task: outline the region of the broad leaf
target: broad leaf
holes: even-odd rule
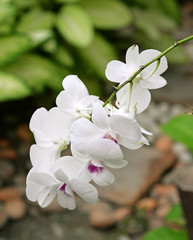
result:
[[[182,208],[180,204],[176,204],[178,205],[174,205],[166,217],[166,221],[169,222],[176,224],[183,225],[185,225],[185,219],[184,217]]]
[[[61,45],[60,44],[57,51],[54,55],[54,59],[56,60],[61,64],[68,67],[73,67],[75,64],[74,60],[70,52],[65,48]]]
[[[4,70],[12,73],[25,80],[26,84],[32,89],[36,92],[38,92],[42,91],[46,87],[53,89],[57,91],[60,91],[62,87],[62,81],[64,77],[68,74],[65,70],[60,68],[52,62],[46,58],[33,54],[29,54],[27,55],[23,55],[18,58],[18,60],[11,64],[5,67]]]
[[[11,35],[13,36],[8,36],[0,37],[0,66],[2,66],[12,61],[18,57],[21,54],[27,51],[32,47],[32,43],[30,39],[23,35]]]
[[[96,35],[93,42],[92,43],[89,47],[84,49],[80,49],[79,54],[81,58],[84,62],[86,66],[90,67],[100,78],[105,79],[105,71],[107,63],[113,60],[117,59],[116,51],[115,51],[114,47],[101,36],[100,35]]]
[[[32,93],[28,86],[19,78],[18,77],[8,73],[0,71],[0,101],[4,101],[18,99],[23,98],[32,94]]]
[[[83,0],[79,3],[87,10],[91,17],[95,26],[100,29],[117,29],[125,27],[129,25],[132,21],[132,14],[130,10],[127,5],[120,1],[106,0],[99,0],[95,1],[91,0]]]
[[[178,141],[184,144],[190,149],[193,151],[193,115],[183,114],[174,118],[165,124],[161,126],[161,129],[168,135],[173,139],[176,141]]]
[[[17,31],[22,32],[29,32],[33,30],[48,29],[52,28],[54,24],[54,15],[53,13],[48,11],[44,11],[40,9],[34,9],[24,14],[23,15],[19,22],[17,26]]]
[[[156,229],[155,229],[148,232],[142,239],[143,240],[187,240],[189,239],[187,233],[184,231],[175,230],[164,227]]]
[[[16,12],[16,8],[12,5],[4,4],[0,3],[0,24],[4,22],[5,20],[9,19],[14,16]]]
[[[71,44],[78,47],[85,47],[89,46],[93,38],[93,33],[94,35],[93,27],[90,18],[87,13],[84,9],[77,5],[65,5],[58,14],[56,24],[57,28],[60,33],[64,38],[67,41]]]
[[[52,38],[54,34],[52,30],[46,29],[42,29],[40,30],[34,30],[27,33],[26,34],[32,42],[33,47],[35,47],[42,44],[46,42]]]
[[[16,5],[17,6],[22,9],[29,8],[36,6],[37,6],[37,5],[39,1],[40,0],[13,0],[13,1]]]

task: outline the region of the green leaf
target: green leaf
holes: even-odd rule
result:
[[[32,89],[36,92],[40,92],[44,90],[45,86],[46,87],[50,88],[56,91],[60,91],[62,87],[62,80],[68,73],[64,68],[62,69],[48,59],[38,55],[32,54],[26,54],[28,55],[23,55],[18,58],[15,62],[9,65],[4,68],[5,71],[10,72],[25,80],[26,84]]]
[[[8,73],[0,71],[0,101],[5,101],[10,100],[23,98],[27,96],[31,95],[31,91],[27,85],[19,78],[18,77]]]
[[[95,1],[91,0],[82,0],[80,3],[88,12],[90,15],[96,28],[103,29],[119,29],[128,26],[132,21],[132,14],[130,10],[127,5],[120,1],[108,0],[99,0]]]
[[[184,231],[175,230],[164,227],[160,228],[158,228],[150,231],[146,234],[145,235],[142,239],[143,240],[187,240],[189,239],[187,233]]]
[[[180,204],[176,204],[178,205],[174,205],[166,217],[166,221],[169,222],[176,224],[183,225],[185,225],[185,219],[184,217],[182,208]]]
[[[4,22],[5,20],[9,19],[14,16],[15,16],[16,12],[16,10],[15,6],[11,5],[5,4],[0,3],[0,24]]]
[[[75,64],[74,60],[70,52],[65,48],[61,45],[60,44],[57,51],[54,55],[54,59],[60,63],[61,64],[68,67],[73,67]]]
[[[169,16],[176,20],[178,22],[179,22],[181,17],[180,14],[180,8],[178,2],[179,1],[173,0],[169,0],[171,1],[165,0],[158,0],[160,1],[156,1],[158,5],[158,8]]]
[[[53,36],[53,31],[48,29],[42,29],[40,30],[34,30],[27,33],[26,32],[26,36],[30,37],[28,38],[31,39],[33,47],[35,47],[44,43],[51,39]]]
[[[193,115],[183,114],[174,118],[165,124],[161,126],[161,129],[174,140],[182,143],[186,145],[187,147],[193,151]]]
[[[71,44],[78,47],[85,47],[89,46],[93,38],[94,31],[93,28],[90,18],[87,13],[84,9],[77,5],[65,5],[58,14],[56,24],[58,30],[64,38],[67,41]]]
[[[93,72],[97,74],[100,78],[105,79],[105,71],[107,63],[111,61],[112,60],[117,59],[117,55],[115,50],[114,47],[101,36],[98,34],[97,34],[94,39],[92,43],[88,48],[82,49],[79,50],[79,54],[81,58],[84,61],[86,68],[90,67],[93,71]]]
[[[48,11],[44,11],[40,9],[32,9],[32,10],[24,14],[20,20],[17,26],[17,31],[22,32],[29,32],[33,30],[48,29],[52,28],[53,27],[55,18],[53,13]]]
[[[72,3],[79,2],[81,0],[56,0],[57,3]]]
[[[27,51],[31,48],[32,44],[30,39],[23,35],[14,35],[10,36],[5,36],[0,38],[0,66],[2,66],[14,60],[21,54]]]
[[[22,9],[30,8],[36,6],[37,6],[37,4],[39,0],[14,0],[12,1],[16,4],[15,5]]]

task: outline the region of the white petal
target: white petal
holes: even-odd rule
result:
[[[127,50],[126,55],[126,63],[129,70],[130,68],[132,72],[137,71],[139,67],[138,68],[139,64],[139,49],[138,45],[134,45],[132,46]]]
[[[108,117],[106,112],[104,108],[98,103],[96,103],[93,108],[92,119],[93,123],[98,126],[98,127],[103,129],[108,130],[110,127],[109,117]]]
[[[29,127],[32,132],[35,130],[41,130],[42,126],[42,124],[47,115],[47,111],[48,112],[45,108],[40,108],[36,110],[33,114],[30,121]]]
[[[130,76],[128,71],[127,66],[126,64],[120,61],[114,60],[110,62],[109,62],[105,71],[105,76],[106,74],[107,79],[113,82],[117,82],[120,83],[126,81]]]
[[[41,190],[42,186],[33,182],[29,180],[29,176],[33,170],[33,167],[29,172],[26,179],[26,194],[27,198],[31,201],[37,201],[38,197],[38,194]]]
[[[70,95],[71,94],[65,91],[61,91],[59,95],[57,96],[56,100],[56,104],[60,109],[66,113],[73,113],[73,111],[75,108],[75,103],[73,97]]]
[[[57,191],[56,193],[56,188],[54,187],[51,188],[46,186],[47,187],[43,187],[39,193],[38,196],[38,204],[43,208],[47,207],[53,200],[55,198]]]
[[[141,87],[140,84],[133,84],[133,85],[130,101],[130,106],[133,105],[135,105],[137,103],[136,107],[137,109],[137,114],[138,114],[144,111],[148,106],[151,100],[151,95],[148,89],[144,88]]]
[[[153,89],[157,89],[162,87],[166,85],[167,83],[167,81],[162,77],[154,74],[154,75],[146,80],[141,80],[140,82],[140,86],[144,88]]]
[[[129,141],[138,142],[140,141],[141,137],[142,136],[141,131],[138,125],[135,120],[129,118],[121,115],[113,115],[110,117],[112,130],[117,134],[118,134],[118,143],[121,136],[127,138]]]
[[[66,208],[70,210],[74,210],[76,208],[76,204],[74,196],[72,196],[59,190],[58,189],[57,196],[57,200],[60,206],[64,208]]]
[[[78,195],[84,200],[89,203],[96,202],[98,199],[98,193],[95,187],[92,185],[88,183],[75,178],[70,181],[70,185],[73,191]]]
[[[31,174],[29,176],[29,180],[37,184],[47,186],[51,186],[55,184],[56,183],[56,179],[55,181],[54,177],[47,173],[37,172],[31,172]]]
[[[117,98],[116,105],[119,109],[120,108],[124,107],[129,109],[130,99],[130,90],[131,92],[130,85],[131,87],[130,83],[128,83],[117,92],[116,97]]]
[[[124,160],[117,162],[113,162],[113,163],[109,161],[104,162],[105,165],[111,168],[114,168],[119,169],[124,167],[129,163],[125,160]]]
[[[141,74],[142,74],[142,76],[146,78],[147,77],[151,75],[155,70],[156,75],[159,75],[166,71],[168,67],[167,60],[165,56],[163,56],[160,61],[159,67],[156,70],[157,65],[157,61],[153,63],[143,70]],[[153,49],[149,49],[140,53],[139,57],[140,65],[143,65],[147,63],[155,58],[159,55],[161,54],[161,52]]]
[[[86,97],[88,95],[88,91],[86,87],[83,82],[79,79],[77,75],[70,75],[65,78],[64,79],[62,83],[63,86],[66,92],[67,92],[72,96],[73,100],[74,98],[79,99]]]
[[[85,164],[87,164],[87,162],[85,163],[73,157],[69,156],[65,156],[63,157],[62,157],[55,162],[53,166],[53,172],[55,172],[55,175],[58,180],[62,182],[66,182],[67,181],[66,178],[70,180],[70,179],[78,177],[81,175],[85,168]]]
[[[90,141],[88,145],[88,151],[91,157],[94,159],[107,162],[111,162],[112,164],[116,163],[115,164],[123,160],[123,154],[118,144],[113,141],[114,140],[106,139],[95,139],[91,141]]]
[[[103,170],[97,173],[92,173],[91,175],[94,182],[100,186],[107,186],[113,183],[115,179],[114,175],[108,170],[105,168],[103,168]]]
[[[140,126],[139,126],[141,130],[142,133],[148,135],[154,135],[152,133],[146,130]]]
[[[119,144],[129,149],[134,150],[139,148],[143,146],[143,145],[145,143],[141,142],[141,138],[140,141],[136,142],[130,140],[126,137],[120,136],[119,139]]]

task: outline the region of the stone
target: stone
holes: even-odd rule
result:
[[[23,218],[25,216],[27,208],[25,202],[20,198],[16,198],[18,199],[14,199],[6,202],[5,205],[5,211],[7,215],[10,219],[17,220]]]
[[[173,184],[157,184],[157,186],[156,184],[152,190],[152,196],[155,197],[159,197],[157,198],[161,197],[166,196],[172,193],[173,192],[177,192],[177,189],[175,185]]]
[[[3,159],[16,160],[18,158],[18,154],[17,153],[13,148],[9,147],[10,148],[0,148],[0,158]]]
[[[33,138],[32,134],[29,129],[29,126],[27,124],[23,124],[19,126],[16,131],[17,136],[22,140],[31,142]]]
[[[105,229],[111,227],[116,223],[113,211],[112,210],[108,204],[102,203],[95,203],[94,205],[93,203],[93,208],[90,212],[89,217],[89,223],[92,227],[101,229]]]
[[[15,170],[13,165],[12,162],[10,162],[6,160],[1,160],[0,163],[0,179],[4,182],[9,182],[12,178]]]
[[[128,207],[121,207],[117,208],[114,212],[114,217],[117,223],[118,222],[119,222],[123,220],[131,213],[131,209]]]
[[[155,229],[161,227],[165,226],[164,225],[164,223],[163,219],[158,218],[154,216],[149,220],[149,225],[150,229]]]
[[[173,153],[162,153],[150,147],[145,147],[145,146],[140,149],[134,151],[123,148],[125,159],[129,161],[128,165],[121,169],[111,169],[110,171],[114,174],[115,178],[115,182],[111,185],[106,188],[98,187],[99,194],[99,198],[107,200],[119,205],[130,205],[136,202],[150,187],[154,183],[158,181],[163,173],[175,163],[176,157]]]
[[[156,139],[155,144],[156,145],[154,145],[157,150],[161,151],[166,153],[171,152],[172,148],[172,142],[171,138],[167,137],[169,136],[161,135],[163,136],[160,136]]]
[[[158,204],[156,199],[150,198],[143,198],[139,200],[136,205],[138,209],[143,209],[148,212],[151,211],[152,211],[156,208]]]
[[[171,209],[171,204],[166,201],[162,201],[157,209],[156,208],[155,215],[157,217],[163,219],[167,216]]]
[[[4,202],[13,200],[19,198],[21,195],[20,191],[16,188],[12,187],[8,187],[4,188],[1,188],[0,191],[0,201],[3,201]]]

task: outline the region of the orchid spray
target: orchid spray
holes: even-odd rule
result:
[[[133,150],[149,144],[145,136],[151,134],[138,124],[136,119],[136,115],[144,111],[148,106],[151,99],[151,95],[149,90],[161,88],[167,84],[166,80],[160,75],[168,69],[167,59],[164,55],[179,45],[193,39],[193,35],[180,41],[176,42],[162,53],[156,50],[150,49],[139,53],[139,49],[137,45],[133,45],[126,51],[126,63],[116,60],[114,60],[108,63],[105,72],[107,79],[118,84],[114,91],[106,102],[101,101],[98,96],[89,95],[87,88],[79,78],[75,75],[70,75],[64,78],[62,83],[64,90],[60,92],[56,99],[56,106],[48,111],[44,108],[37,109],[32,116],[30,123],[30,130],[33,132],[36,144],[32,145],[30,151],[30,158],[32,165],[27,177],[27,183],[26,194],[29,200],[38,202],[41,207],[47,207],[56,196],[58,203],[63,207],[72,210],[76,208],[75,193],[86,202],[94,202],[98,200],[98,193],[96,188],[92,183],[101,186],[107,186],[113,183],[115,178],[109,169],[114,168],[116,169],[125,167],[128,163],[124,160],[124,155],[121,148],[123,146]],[[72,156],[62,156],[62,151],[70,146]],[[116,98],[115,106],[113,106],[112,101],[115,96]]]

